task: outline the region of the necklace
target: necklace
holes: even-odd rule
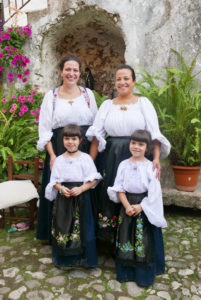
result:
[[[79,151],[79,149],[77,149],[74,151],[69,151],[66,149],[67,152],[71,154],[75,153]]]

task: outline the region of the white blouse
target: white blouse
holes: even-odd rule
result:
[[[120,163],[115,180],[113,187],[108,187],[107,191],[110,199],[114,202],[119,203],[120,201],[117,192],[142,193],[148,191],[148,196],[143,199],[141,203],[142,208],[150,223],[158,227],[167,227],[167,223],[164,217],[163,207],[162,194],[160,182],[156,177],[156,171],[157,170],[153,171],[153,163],[150,161],[142,162],[138,162],[135,164],[128,159],[126,159]]]
[[[41,107],[39,119],[39,139],[37,143],[37,149],[42,151],[47,143],[51,140],[53,134],[52,130],[61,127],[63,127],[69,124],[84,125],[89,125],[93,124],[94,119],[97,112],[97,107],[95,99],[93,92],[89,89],[87,89],[87,93],[90,99],[90,105],[89,107],[83,93],[78,97],[71,100],[60,98],[58,96],[58,89],[56,89],[55,93],[57,96],[54,105],[54,99],[53,90],[50,90],[44,97]]]
[[[87,131],[86,136],[90,141],[95,136],[99,142],[98,150],[101,152],[105,149],[106,143],[105,137],[106,133],[110,136],[129,136],[136,130],[141,129],[145,129],[149,131],[152,137],[152,140],[158,140],[161,144],[161,158],[167,157],[170,151],[170,144],[168,140],[161,134],[159,127],[158,118],[155,110],[151,102],[145,97],[138,98],[138,102],[134,104],[122,105],[113,104],[113,101],[108,99],[102,103],[96,116],[93,124]]]
[[[81,182],[85,183],[91,181],[95,179],[99,180],[103,178],[97,171],[96,167],[91,157],[87,154],[82,152],[79,157],[64,157],[63,154],[57,157],[53,165],[49,184],[47,186],[45,192],[45,197],[51,201],[55,199],[58,191],[54,187],[55,183],[70,182]]]

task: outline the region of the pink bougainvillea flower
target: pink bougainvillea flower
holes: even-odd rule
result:
[[[29,73],[29,70],[25,70],[24,72],[24,76],[25,74],[26,76],[29,75],[30,71]]]
[[[8,100],[6,98],[2,98],[2,102],[6,102]]]
[[[41,158],[40,157],[39,162],[43,162],[43,159]]]
[[[13,113],[14,109],[15,108],[11,108],[10,111],[10,113]]]
[[[40,111],[40,108],[36,108],[37,111]]]
[[[33,110],[31,110],[30,113],[31,115],[35,115],[35,111]]]
[[[36,91],[32,91],[32,95],[35,95],[36,93]]]
[[[0,53],[0,58],[4,57],[5,55],[6,54]]]
[[[27,167],[27,164],[26,163],[22,165],[26,166],[24,167]]]
[[[38,90],[39,90],[39,87],[36,86],[35,88]]]
[[[12,60],[14,61],[10,61],[12,62],[9,64],[14,65],[18,62],[16,60]]]
[[[8,29],[8,31],[12,31],[13,30],[10,26]]]
[[[13,118],[16,118],[18,116],[15,114],[14,113]]]
[[[14,76],[14,74],[10,72],[7,74],[7,77],[12,79]]]
[[[25,96],[24,95],[20,95],[22,96],[19,96],[20,101],[21,100],[25,100]]]
[[[4,119],[1,121],[6,122],[6,120]]]
[[[39,118],[39,115],[41,114],[37,113],[36,112],[36,116],[34,117]]]
[[[9,33],[6,32],[4,35],[5,39],[10,40],[10,36]]]
[[[0,66],[0,72],[2,72],[3,68],[4,67]]]
[[[10,98],[14,99],[18,96],[14,95]]]
[[[27,82],[27,78],[26,77],[22,79],[23,84],[24,83]]]
[[[13,53],[14,52],[17,51],[17,48],[12,48]]]
[[[22,105],[20,108],[20,112],[23,112],[24,114],[24,107]]]
[[[24,98],[22,101],[21,99],[21,103],[24,104],[26,102]]]
[[[2,113],[6,113],[8,111],[4,109],[3,108]]]
[[[13,108],[16,108],[17,106],[16,102],[15,104],[14,102],[12,105]]]
[[[31,103],[34,103],[34,99],[32,97],[30,100]]]
[[[24,112],[27,112],[28,111],[28,107],[26,106],[24,106]]]
[[[24,114],[24,112],[20,111],[19,114],[19,116],[23,116]]]
[[[9,82],[12,83],[13,81],[13,79],[11,78],[9,78]]]
[[[39,119],[36,118],[35,121],[37,123],[39,123]]]
[[[20,72],[18,75],[17,73],[17,78],[21,79],[22,78],[22,74]]]
[[[10,50],[10,46],[6,46],[5,49],[6,51]]]

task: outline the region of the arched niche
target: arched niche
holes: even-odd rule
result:
[[[84,73],[85,67],[89,67],[93,75],[95,82],[95,90],[101,94],[112,95],[114,88],[114,76],[115,68],[120,64],[125,62],[124,58],[125,44],[121,30],[117,25],[118,19],[117,15],[108,14],[106,11],[92,7],[88,7],[73,13],[67,13],[59,17],[55,23],[50,25],[43,34],[43,41],[41,45],[41,71],[46,87],[52,87],[60,83],[60,77],[58,69],[58,63],[63,56],[70,54],[75,54],[82,60],[82,73],[80,83],[84,85],[85,81],[85,75]]]

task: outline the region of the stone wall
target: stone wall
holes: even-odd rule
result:
[[[185,58],[189,61],[200,47],[201,29],[201,11],[200,0],[185,0],[176,2],[172,0],[152,0],[148,1],[120,0],[111,1],[105,0],[98,0],[72,1],[60,0],[58,6],[58,1],[54,0],[48,0],[48,8],[42,11],[28,13],[28,23],[32,24],[33,34],[33,41],[31,47],[33,73],[32,74],[33,82],[38,83],[45,91],[59,83],[59,75],[57,67],[58,62],[62,56],[72,52],[78,55],[83,62],[83,67],[88,66],[90,67],[95,78],[96,82],[95,88],[101,93],[105,93],[111,95],[113,88],[114,73],[116,66],[125,61],[130,64],[136,69],[140,66],[147,68],[152,74],[164,67],[176,62],[176,58],[170,55],[170,47],[179,51],[184,50]],[[198,58],[197,69],[201,64],[201,57]]]

